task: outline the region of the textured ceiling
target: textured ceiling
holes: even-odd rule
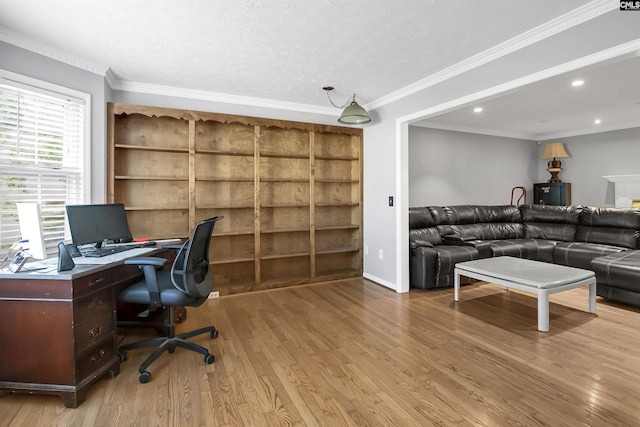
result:
[[[326,107],[327,101],[322,86],[333,85],[338,103],[356,91],[359,102],[367,104],[471,57],[588,3],[584,0],[395,0],[262,0],[0,0],[0,36],[23,39],[47,49],[112,71],[117,81],[150,84]]]

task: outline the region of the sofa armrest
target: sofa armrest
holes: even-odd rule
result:
[[[434,247],[432,243],[422,239],[411,237],[409,242],[410,246],[412,249],[420,247],[427,247],[432,248]]]
[[[480,240],[473,237],[465,237],[458,235],[444,235],[443,238],[443,243],[447,245],[468,246],[476,248],[478,250],[480,258],[487,258],[492,256],[492,253],[490,245],[490,241],[484,240]]]

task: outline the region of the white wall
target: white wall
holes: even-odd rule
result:
[[[538,158],[542,155],[546,142],[563,142],[570,157],[566,159],[561,159],[563,170],[559,176],[562,181],[571,183],[572,191],[572,204],[611,207],[615,206],[614,194],[614,184],[602,177],[609,175],[617,175],[640,174],[640,128],[628,129],[552,140],[548,141],[542,141],[538,147]],[[545,182],[550,176],[546,169],[546,161],[540,159],[538,171],[540,182]]]
[[[409,206],[449,205],[466,204],[510,204],[512,189],[517,186],[525,186],[531,202],[532,183],[538,179],[537,143],[533,141],[419,127],[409,126]],[[522,192],[518,190],[514,195],[514,204]]]

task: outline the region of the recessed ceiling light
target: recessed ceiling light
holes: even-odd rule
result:
[[[573,85],[571,86],[577,87],[581,86],[585,83],[584,82],[583,80],[576,80],[571,83]]]
[[[600,124],[601,122],[601,120],[599,119],[595,119],[594,122],[596,124]]]
[[[476,113],[479,113],[483,111],[483,108],[481,107],[475,107],[473,111]]]

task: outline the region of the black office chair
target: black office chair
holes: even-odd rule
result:
[[[214,286],[214,280],[209,267],[209,246],[215,222],[223,218],[221,215],[197,223],[190,239],[183,245],[169,245],[178,251],[171,270],[160,269],[168,261],[164,258],[152,257],[138,257],[125,260],[125,264],[137,265],[144,271],[144,278],[121,291],[118,299],[124,302],[148,305],[149,309],[138,316],[142,316],[162,306],[164,310],[166,329],[166,336],[128,344],[119,348],[121,361],[127,360],[127,350],[146,347],[158,347],[139,367],[139,383],[148,383],[152,375],[147,370],[148,366],[166,351],[173,353],[178,346],[204,355],[204,361],[208,364],[214,363],[215,357],[206,348],[188,341],[192,337],[209,332],[212,339],[218,337],[218,331],[213,325],[177,335],[175,331],[175,308],[181,306],[196,307],[201,305],[208,297]]]

